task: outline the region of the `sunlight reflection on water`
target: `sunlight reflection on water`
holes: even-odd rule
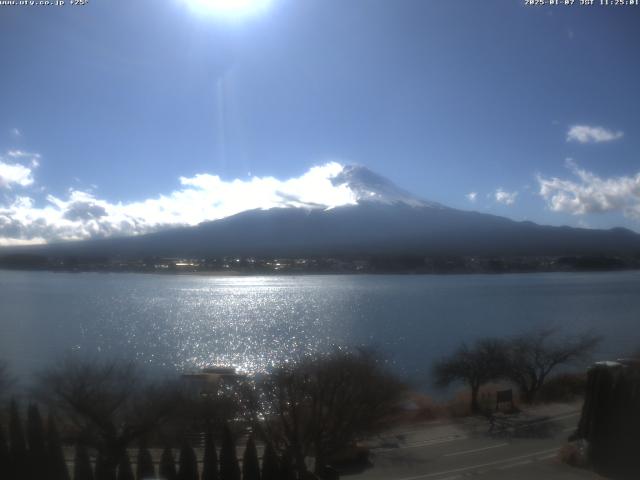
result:
[[[245,372],[262,371],[280,362],[339,346],[375,345],[388,355],[393,367],[419,384],[427,384],[431,362],[456,347],[461,342],[487,335],[506,335],[542,325],[556,325],[573,332],[594,329],[607,335],[599,355],[613,358],[640,345],[637,317],[640,307],[640,273],[434,276],[392,276],[216,277],[128,274],[65,274],[0,271],[0,358],[7,358],[17,375],[26,375],[70,351],[82,355],[131,357],[153,368],[183,371],[211,365],[233,365]]]
[[[286,359],[328,349],[345,339],[344,324],[337,321],[342,315],[341,311],[348,300],[349,289],[302,287],[292,278],[272,277],[244,278],[199,278],[195,287],[186,279],[188,286],[164,289],[150,295],[149,291],[132,290],[128,295],[109,298],[99,309],[107,317],[93,325],[108,346],[114,330],[122,331],[129,346],[139,360],[150,361],[161,358],[180,369],[218,365],[232,365],[245,372],[262,371]],[[124,318],[131,318],[132,314],[138,317],[137,321],[125,322]]]

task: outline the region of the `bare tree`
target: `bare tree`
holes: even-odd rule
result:
[[[601,340],[599,336],[589,333],[573,336],[558,336],[556,329],[542,329],[518,336],[510,340],[509,347],[506,377],[515,383],[519,389],[523,401],[530,403],[534,401],[537,394],[552,370],[559,366],[587,360]]]
[[[36,394],[69,425],[75,427],[76,435],[99,450],[106,469],[110,472],[114,472],[127,446],[156,428],[168,419],[180,401],[180,390],[174,385],[149,383],[132,364],[115,361],[103,362],[81,361],[68,359],[42,373]]]
[[[480,387],[489,382],[501,378],[505,372],[507,349],[505,342],[499,339],[485,338],[477,341],[471,346],[463,344],[451,355],[436,362],[433,367],[433,375],[436,385],[444,388],[455,382],[463,382],[470,387],[471,393],[470,408],[473,413],[478,413],[480,409],[478,398]]]
[[[369,351],[350,353],[337,351],[328,356],[311,358],[294,365],[279,368],[260,383],[250,406],[256,416],[256,425],[261,425],[268,441],[290,455],[296,470],[301,474],[306,472],[305,457],[315,456],[315,472],[320,474],[331,457],[339,453],[359,440],[387,426],[389,418],[396,412],[406,393],[406,386],[379,362],[376,355]],[[264,422],[259,422],[258,417],[266,418]]]

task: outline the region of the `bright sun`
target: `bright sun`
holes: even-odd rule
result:
[[[234,18],[243,17],[259,13],[267,8],[272,0],[184,0],[188,5],[200,14],[206,14],[223,17]]]

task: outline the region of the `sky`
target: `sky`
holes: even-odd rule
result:
[[[88,0],[85,5],[11,5],[9,0],[0,5],[0,245],[144,233],[175,225],[191,225],[255,208],[314,204],[331,207],[354,202],[352,193],[331,182],[343,165],[363,165],[421,198],[454,207],[547,224],[599,228],[626,227],[640,232],[640,27],[640,6],[525,6],[521,0],[463,0],[454,2],[409,0]]]

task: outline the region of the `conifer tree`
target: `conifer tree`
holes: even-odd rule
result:
[[[225,424],[223,431],[223,436],[220,457],[220,480],[240,480],[241,476],[236,453],[234,440],[230,428]]]
[[[179,463],[178,480],[198,480],[198,472],[197,459],[194,450],[186,441],[181,448]]]
[[[9,476],[10,471],[9,466],[9,449],[2,426],[0,424],[0,472],[4,475]]]
[[[168,447],[162,452],[159,468],[159,474],[161,479],[166,480],[177,480],[177,474],[176,469],[175,462],[172,449]]]
[[[252,436],[249,436],[246,445],[243,457],[242,472],[242,476],[243,480],[260,480],[260,470],[256,446]]]
[[[60,439],[55,421],[52,415],[49,415],[47,425],[47,446],[48,468],[49,471],[48,480],[70,480],[68,471]]]
[[[118,467],[117,480],[135,480],[134,474],[128,453],[125,448],[125,450],[121,456],[120,461]]]
[[[100,450],[98,450],[95,462],[94,471],[94,476],[95,480],[111,480],[106,473],[105,466],[104,457]]]
[[[105,470],[105,466],[104,457],[100,450],[98,450],[97,453],[94,468],[94,476],[95,480],[110,480],[107,475]]]
[[[116,480],[116,472],[110,468],[105,460],[103,452],[98,451],[95,467],[95,480]]]
[[[74,463],[74,480],[94,480],[94,477],[88,452],[85,446],[81,444],[76,444],[75,450]]]
[[[45,439],[45,434],[42,419],[37,406],[32,404],[28,406],[27,415],[27,425],[26,430],[28,445],[28,457],[30,477],[34,480],[41,480],[47,476],[47,455]]]
[[[9,434],[9,478],[21,479],[27,477],[28,473],[27,450],[24,434],[17,404],[15,400],[12,400],[10,407]]]
[[[267,443],[263,456],[262,463],[262,480],[280,480],[280,470],[278,458],[273,447],[271,443]]]
[[[289,452],[285,450],[281,460],[279,480],[296,480],[297,478],[293,465],[292,457]]]
[[[215,443],[212,435],[208,435],[206,440],[204,453],[203,464],[202,480],[219,480],[218,465],[218,460]]]
[[[155,470],[151,454],[146,445],[142,444],[138,450],[137,461],[136,475],[138,480],[148,479],[155,478]]]

